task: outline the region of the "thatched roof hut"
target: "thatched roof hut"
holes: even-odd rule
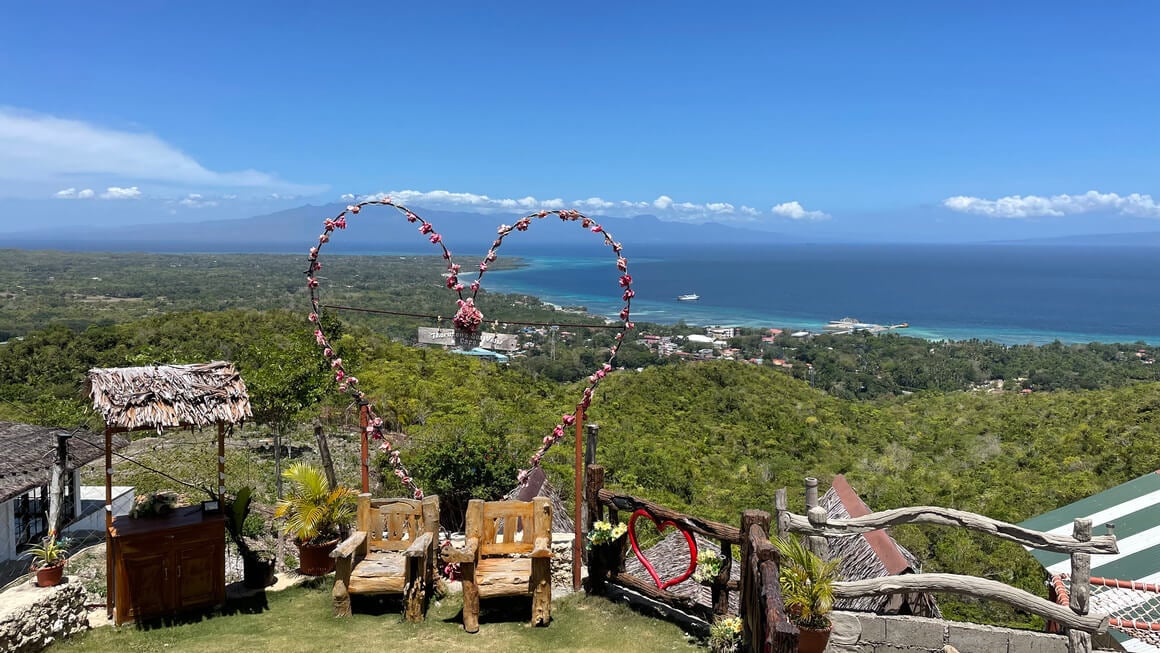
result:
[[[5,452],[0,458],[0,503],[48,483],[57,443],[57,434],[68,430],[26,424],[0,421],[0,450]],[[102,437],[89,431],[71,433],[75,436],[69,441],[67,465],[69,469],[76,469],[101,457],[104,452],[101,446]],[[113,449],[120,449],[128,445],[128,441],[121,436],[113,439]]]
[[[642,551],[662,579],[674,578],[685,572],[689,565],[688,545],[682,533],[677,530],[668,533],[656,544]],[[694,602],[711,609],[712,605],[712,597],[711,588],[700,584],[691,578],[669,587],[665,590],[679,596],[692,598]],[[629,546],[625,558],[625,572],[649,583],[655,582]],[[720,554],[721,550],[718,542],[694,533],[695,540],[699,552],[710,551]],[[739,614],[739,591],[729,591],[729,613],[734,615]],[[738,557],[733,558],[730,573],[730,580],[739,583],[741,575],[741,565]]]
[[[530,501],[534,498],[540,496],[549,498],[552,506],[552,531],[559,533],[574,533],[574,523],[559,493],[547,480],[542,468],[536,467],[530,471],[525,483],[518,485],[505,496],[504,500]]]
[[[186,426],[203,427],[218,424],[235,424],[253,416],[246,387],[240,375],[231,363],[216,361],[209,363],[118,368],[98,368],[89,370],[88,387],[94,408],[104,417],[107,428],[126,431],[153,428],[160,432],[165,428]]]
[[[921,566],[916,557],[899,544],[884,530],[877,530],[854,536],[828,539],[830,556],[841,558],[839,573],[843,580],[849,581],[919,572]],[[835,600],[835,609],[883,614],[908,614],[941,619],[941,613],[932,595],[925,592]],[[871,511],[842,475],[836,475],[830,488],[818,501],[832,519],[843,519],[868,515]]]

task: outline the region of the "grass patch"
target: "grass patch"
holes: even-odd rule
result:
[[[511,609],[501,609],[504,600],[485,602],[479,634],[462,632],[460,595],[451,595],[438,604],[432,603],[426,621],[420,624],[403,623],[398,604],[388,603],[380,614],[357,614],[344,620],[331,617],[330,582],[316,582],[312,585],[259,595],[253,601],[229,603],[221,613],[172,624],[155,624],[143,629],[132,626],[98,628],[48,648],[53,653],[180,651],[184,653],[218,653],[222,651],[272,652],[363,651],[367,650],[519,652],[566,651],[622,651],[630,644],[634,653],[703,650],[689,640],[677,625],[642,615],[624,605],[578,593],[553,603],[553,620],[546,629],[528,626],[530,603],[513,602]]]

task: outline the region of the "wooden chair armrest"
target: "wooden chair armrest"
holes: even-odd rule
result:
[[[533,549],[530,555],[533,558],[548,558],[552,555],[550,538],[546,537],[539,537],[535,539]]]
[[[342,542],[331,552],[330,557],[337,559],[347,557],[353,557],[359,548],[365,541],[368,534],[364,531],[354,531],[347,539]]]
[[[404,553],[404,557],[426,557],[432,542],[433,536],[431,532],[425,532],[416,538]]]
[[[474,563],[476,562],[479,545],[479,540],[475,536],[466,541],[464,548],[458,549],[452,546],[444,548],[441,554],[442,561],[449,563]]]

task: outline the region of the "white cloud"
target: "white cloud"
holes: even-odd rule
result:
[[[1160,205],[1150,195],[1135,193],[1124,196],[1113,193],[1103,193],[1094,190],[1078,195],[1063,194],[1046,197],[1032,195],[1024,196],[1008,196],[993,200],[967,196],[950,197],[943,201],[944,206],[954,211],[1001,218],[1057,217],[1097,212],[1114,213],[1131,216],[1160,218]]]
[[[83,189],[78,191],[76,188],[72,187],[55,192],[54,197],[61,199],[88,199],[94,197],[95,193],[92,189]]]
[[[356,195],[349,193],[345,193],[340,196],[340,199],[344,201],[352,201],[356,199]]]
[[[136,199],[141,198],[142,194],[138,187],[107,187],[105,192],[99,195],[99,199]],[[59,199],[91,199],[97,196],[94,190],[87,188],[78,191],[76,188],[71,187],[56,192],[53,196]]]
[[[791,201],[776,205],[771,208],[771,212],[776,215],[796,220],[812,220],[810,221],[825,220],[832,217],[828,214],[819,210],[808,211],[797,201]]]
[[[325,187],[293,184],[268,173],[252,170],[221,172],[208,169],[192,157],[153,134],[121,130],[95,125],[87,122],[28,112],[0,106],[0,179],[7,182],[0,190],[10,194],[27,193],[30,186],[56,184],[66,180],[84,180],[95,183],[123,180],[132,182],[211,189],[244,189],[301,193],[324,192]]]
[[[627,217],[644,212],[654,213],[664,219],[687,222],[700,222],[712,220],[739,221],[750,222],[763,216],[762,211],[747,205],[738,205],[728,202],[715,202],[699,203],[674,201],[670,195],[660,195],[653,201],[633,200],[609,200],[596,196],[567,202],[561,198],[539,199],[533,196],[518,198],[497,198],[480,194],[439,190],[429,191],[397,190],[356,197],[360,200],[380,200],[388,197],[402,204],[438,209],[468,209],[481,213],[502,212],[526,212],[570,208],[592,215],[611,215]],[[820,211],[808,211],[795,201],[774,206],[771,214],[798,220],[823,220],[831,217]],[[351,193],[340,196],[343,201],[357,199]]]
[[[177,203],[188,208],[201,208],[216,207],[219,203],[214,200],[209,200],[205,198],[200,194],[195,193],[191,193]]]
[[[141,197],[141,193],[137,186],[124,188],[120,187],[108,187],[105,192],[100,195],[101,199],[137,199]]]

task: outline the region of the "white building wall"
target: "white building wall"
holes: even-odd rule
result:
[[[8,500],[0,504],[0,560],[11,560],[16,558],[16,553],[15,534],[13,529],[14,519],[14,500]]]

